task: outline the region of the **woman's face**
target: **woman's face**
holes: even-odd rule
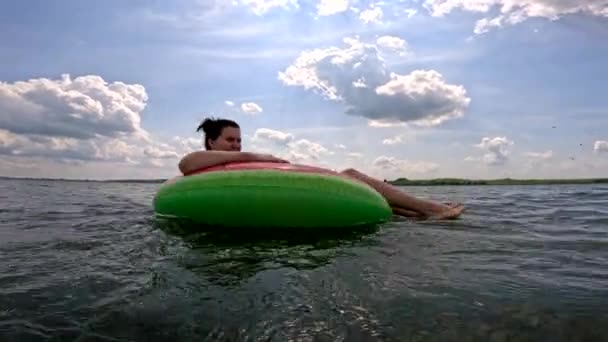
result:
[[[228,126],[223,128],[220,136],[215,140],[209,140],[209,144],[212,150],[225,151],[241,151],[241,137],[240,128],[237,128]]]

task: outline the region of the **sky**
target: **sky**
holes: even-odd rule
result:
[[[608,176],[608,57],[608,0],[225,0],[127,1],[26,0],[0,2],[0,176],[103,179],[164,178],[178,175],[178,160],[189,152],[202,149],[202,135],[195,130],[205,117],[230,118],[240,123],[245,151],[275,154],[292,162],[336,169],[355,168],[376,177],[420,179],[451,177],[482,179],[505,178],[571,178]]]

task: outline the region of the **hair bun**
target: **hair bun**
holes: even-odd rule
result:
[[[212,132],[217,123],[216,120],[215,120],[211,118],[205,118],[202,123],[201,123],[197,129],[197,132],[201,130],[202,129],[204,133],[209,134],[209,132]]]

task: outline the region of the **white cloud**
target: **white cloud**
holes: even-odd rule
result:
[[[323,155],[328,155],[332,153],[329,150],[319,143],[310,141],[306,139],[299,139],[299,140],[288,143],[288,147],[290,148],[289,154],[290,153],[294,156],[298,156],[298,159],[302,157],[305,159],[311,159],[317,161]]]
[[[404,142],[403,141],[403,135],[397,135],[396,137],[383,139],[382,144],[387,145],[392,145],[400,143]]]
[[[227,100],[225,102],[226,106],[231,107],[233,107],[235,105],[233,101]]]
[[[401,125],[403,128],[398,129],[396,134],[392,136],[385,137],[381,140],[383,145],[393,145],[407,143],[415,141],[417,136],[422,132],[415,128],[411,128],[406,125]],[[372,122],[367,125],[374,127],[383,128],[396,127],[396,125],[389,123],[380,123]],[[389,131],[394,131],[393,129]]]
[[[389,138],[383,139],[382,144],[387,145],[392,145],[403,142],[402,141],[401,138],[401,136],[396,136],[392,138]]]
[[[255,131],[252,140],[260,150],[275,154],[296,163],[309,163],[320,164],[322,156],[328,156],[334,153],[321,144],[304,138],[296,139],[293,134],[272,129],[266,128],[260,128]]]
[[[64,163],[76,163],[80,165],[93,162],[114,163],[124,163],[132,165],[163,166],[163,161],[180,157],[177,151],[186,151],[183,146],[166,144],[154,140],[140,125],[142,112],[146,106],[147,96],[145,88],[141,85],[118,82],[108,83],[99,76],[91,75],[78,77],[72,80],[69,75],[64,75],[59,79],[55,80],[43,78],[0,84],[0,154],[8,158],[39,161],[43,160]]]
[[[352,86],[356,88],[366,88],[368,87],[363,78],[362,78],[355,81],[353,81]]]
[[[385,55],[377,45],[363,43],[357,38],[345,38],[346,48],[331,47],[304,51],[291,66],[279,73],[279,79],[287,86],[298,86],[318,92],[327,99],[344,103],[348,114],[367,118],[378,124],[409,122],[419,125],[430,126],[438,125],[447,120],[462,116],[470,101],[463,86],[447,84],[439,72],[432,70],[415,70],[405,75],[389,72],[384,62]],[[398,42],[392,37],[384,40],[384,44]],[[354,86],[358,83],[366,86]]]
[[[400,122],[388,119],[383,119],[381,120],[369,120],[368,122],[368,126],[378,128],[401,127],[404,127],[408,125],[404,122]]]
[[[608,141],[602,140],[598,140],[594,142],[594,151],[598,153],[608,153]]]
[[[267,128],[260,128],[256,130],[252,139],[253,142],[259,142],[270,141],[274,143],[279,145],[286,146],[290,142],[294,140],[294,136],[290,133],[287,133],[280,131]]]
[[[426,174],[434,172],[438,170],[440,166],[436,163],[423,161],[415,161],[401,160],[394,157],[388,156],[379,156],[374,160],[372,164],[376,167],[384,170],[402,172],[400,173],[421,174]]]
[[[366,9],[360,12],[359,18],[362,22],[366,24],[375,23],[380,23],[383,17],[383,12],[382,8],[378,7],[372,7],[374,8]]]
[[[67,74],[56,80],[41,78],[11,83],[0,82],[0,127],[16,134],[27,134],[84,139],[93,138],[98,136],[113,137],[135,134],[143,137],[147,136],[147,132],[141,128],[141,113],[145,108],[148,97],[144,87],[138,84],[126,84],[122,82],[109,83],[99,76],[93,75],[81,76],[73,79]]]
[[[502,18],[500,17],[490,19],[486,18],[481,19],[477,21],[474,29],[474,33],[477,34],[481,34],[489,32],[492,28],[499,27],[502,25]]]
[[[396,108],[407,105],[411,116],[418,119],[418,123],[425,126],[433,126],[438,125],[447,120],[463,116],[463,110],[468,106],[470,99],[466,97],[466,92],[462,86],[452,85],[445,83],[441,74],[436,71],[416,70],[407,75],[401,75],[394,73],[390,73],[391,80],[375,89],[377,94],[386,96],[393,100],[392,105]]]
[[[162,149],[158,147],[153,146],[145,148],[144,150],[144,154],[149,157],[156,159],[164,159],[179,158],[180,156],[179,154],[174,151],[169,148],[171,147],[164,145],[165,149]]]
[[[38,136],[33,139],[23,135],[18,135],[4,129],[0,129],[0,154],[5,155],[24,156],[22,157],[42,155],[50,157],[64,156],[67,158],[90,159],[92,154],[84,152],[86,146],[81,146],[79,151],[78,140],[64,137],[56,138],[45,136]]]
[[[481,161],[487,164],[492,165],[500,165],[504,164],[508,161],[510,153],[510,147],[515,143],[505,137],[496,137],[492,138],[488,137],[484,137],[480,143],[474,146],[487,151],[487,153],[480,158],[476,157],[469,156],[465,158],[465,161]]]
[[[244,113],[254,115],[262,112],[263,110],[259,105],[253,102],[247,102],[241,104],[241,109]]]
[[[33,136],[15,134],[5,130],[0,130],[0,155],[6,155],[20,157],[40,157],[57,160],[62,160],[124,162],[134,163],[137,156],[141,154],[141,150],[137,145],[120,139],[103,137],[98,139],[82,140],[74,138],[41,136]]]
[[[491,18],[483,18],[478,21],[475,28],[475,33],[479,34],[487,32],[493,27],[500,27],[507,24],[513,25],[524,21],[529,18],[545,18],[551,20],[556,20],[566,15],[580,13],[598,16],[603,16],[608,17],[608,2],[605,0],[587,0],[583,1],[575,0],[563,0],[559,1],[553,0],[426,0],[423,5],[433,16],[440,17],[444,16],[457,9],[473,12],[487,13],[495,8],[499,8],[500,12],[498,16]]]
[[[204,146],[202,140],[202,139],[189,138],[185,138],[178,136],[174,136],[173,139],[174,147],[178,150],[185,153],[188,153],[194,150],[198,150],[202,148]]]
[[[378,38],[376,41],[377,46],[381,48],[392,50],[399,53],[400,56],[405,56],[407,51],[407,42],[403,39],[398,37],[385,35]]]
[[[433,16],[442,17],[456,9],[460,9],[468,11],[481,12],[488,12],[492,6],[499,4],[502,0],[425,0],[423,5]]]
[[[317,5],[317,14],[320,16],[328,16],[347,11],[349,9],[350,1],[348,0],[320,0]]]
[[[409,9],[405,9],[404,12],[407,16],[407,18],[411,18],[419,12],[417,10],[412,8],[407,8]]]
[[[278,8],[286,10],[290,9],[292,7],[298,9],[299,7],[298,0],[240,0],[240,3],[250,7],[253,13],[260,16],[265,14],[274,8]]]
[[[529,152],[525,153],[526,156],[533,159],[538,160],[548,160],[552,158],[553,156],[553,151],[551,150],[547,150],[549,151],[541,152]]]
[[[523,154],[526,158],[525,160],[521,161],[520,168],[523,171],[537,171],[544,168],[554,166],[554,154],[552,150],[549,150],[544,152],[527,152]]]

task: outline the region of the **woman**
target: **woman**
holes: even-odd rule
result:
[[[206,118],[197,129],[197,133],[202,129],[204,133],[205,151],[192,152],[184,157],[179,163],[179,168],[182,173],[187,174],[198,169],[231,162],[248,161],[259,161],[282,162],[289,163],[287,161],[268,154],[261,154],[241,151],[241,139],[240,126],[232,120]],[[381,194],[387,201],[395,214],[410,217],[441,219],[452,219],[460,216],[464,210],[464,206],[460,204],[449,205],[418,199],[407,194],[386,182],[372,178],[354,169],[350,168],[340,172],[344,176],[356,179],[369,185]]]

